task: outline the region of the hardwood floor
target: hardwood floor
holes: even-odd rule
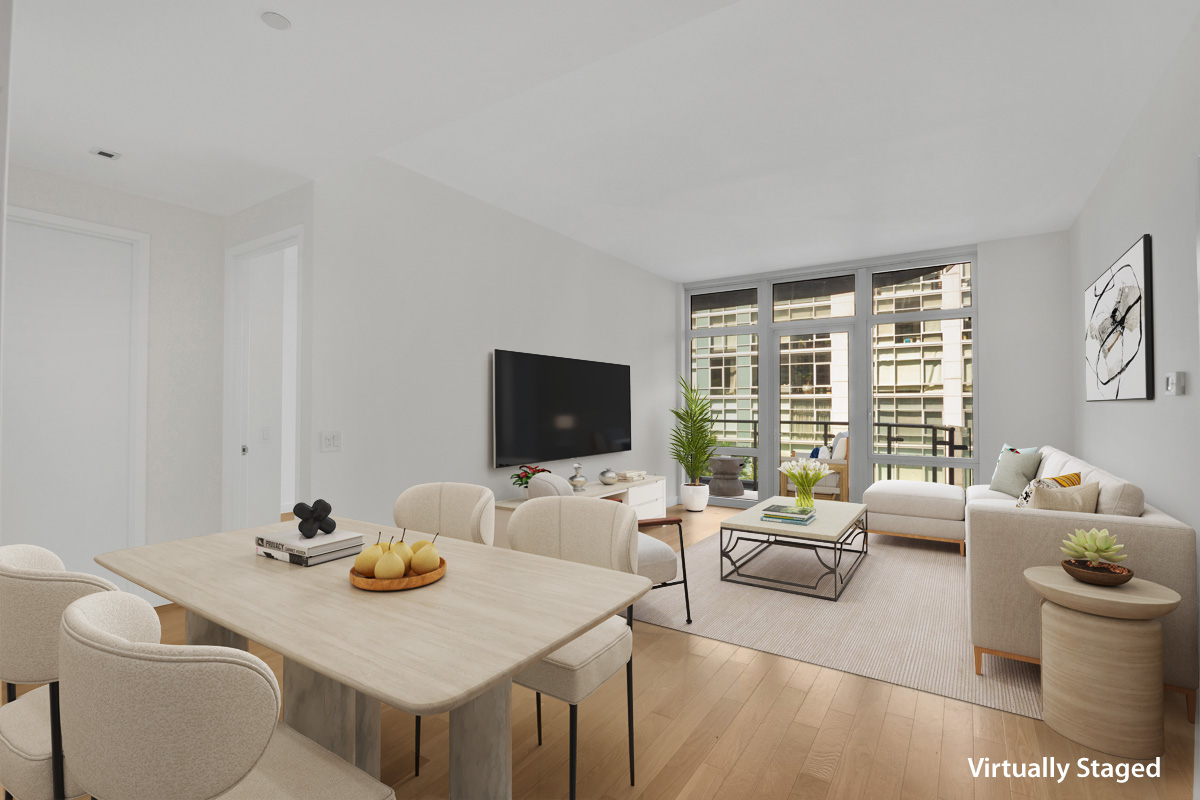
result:
[[[1191,799],[1194,727],[1186,721],[1182,695],[1166,695],[1167,750],[1160,779],[1134,779],[1121,786],[1113,779],[1067,777],[1064,782],[1006,777],[973,780],[967,758],[1027,762],[1050,756],[1073,763],[1084,756],[1103,762],[1120,761],[1072,744],[1039,721],[646,624],[635,623],[635,721],[638,785],[628,786],[624,674],[617,675],[579,706],[579,797],[606,800],[641,797],[656,800],[763,798],[767,800],[842,800],[846,798],[956,800],[962,798],[1028,800],[1132,798]],[[546,699],[543,706],[544,744],[537,747],[533,693],[517,687],[513,694],[514,798],[567,798],[567,705]],[[382,720],[383,778],[394,786],[399,799],[448,796],[448,724],[446,715],[424,718],[421,776],[413,777],[413,719],[407,714],[385,707]],[[717,507],[692,515],[677,507],[669,512],[685,516],[685,542],[690,544],[716,532],[719,521],[736,511]],[[160,609],[164,642],[183,642],[183,610],[169,605]],[[280,674],[281,657],[254,644],[250,648]],[[648,532],[677,547],[674,527]]]

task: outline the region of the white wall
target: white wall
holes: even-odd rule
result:
[[[1071,228],[1071,282],[1069,300],[1063,311],[1071,317],[1077,334],[1071,338],[1077,448],[1081,455],[1143,485],[1149,501],[1194,526],[1200,525],[1200,492],[1196,492],[1196,454],[1200,446],[1200,320],[1197,303],[1197,222],[1200,205],[1197,158],[1200,153],[1200,31],[1195,26]],[[1154,353],[1156,383],[1168,371],[1187,371],[1191,383],[1185,396],[1167,397],[1158,387],[1154,401],[1085,402],[1083,374],[1082,295],[1085,288],[1146,232],[1152,236]]]
[[[489,353],[498,348],[629,364],[631,368],[634,451],[584,460],[585,474],[594,480],[602,467],[639,468],[675,476],[667,451],[668,409],[674,405],[680,286],[376,157],[315,182],[315,244],[312,310],[313,432],[340,429],[343,440],[341,453],[313,453],[312,494],[331,500],[336,513],[388,523],[394,499],[405,487],[427,481],[464,481],[490,486],[500,498],[516,495],[505,470],[491,467]],[[547,464],[555,473],[570,475],[569,463]]]
[[[8,202],[12,205],[150,234],[147,472],[147,540],[153,543],[219,531],[221,519],[220,438],[222,403],[223,277],[223,223],[219,217],[10,164],[8,176]]]
[[[1071,293],[1064,310],[1080,325],[1083,290],[1142,234],[1152,235],[1154,352],[1154,375],[1159,384],[1154,401],[1084,402],[1082,334],[1071,337],[1077,449],[1082,456],[1144,486],[1147,500],[1195,527],[1200,526],[1200,492],[1196,492],[1196,457],[1200,447],[1200,324],[1197,288],[1197,248],[1200,213],[1200,182],[1197,159],[1200,154],[1200,26],[1195,24],[1071,229]],[[1161,393],[1161,376],[1170,371],[1185,371],[1189,384],[1184,396],[1167,397]],[[1196,764],[1200,766],[1200,740],[1197,736]]]
[[[974,482],[989,484],[994,459],[1006,442],[1014,446],[1050,444],[1072,453],[1076,449],[1071,398],[1076,375],[1069,343],[1077,330],[1076,318],[1063,307],[1069,284],[1069,238],[1062,232],[979,243],[977,259],[978,342],[976,356],[977,374],[976,401],[979,406],[979,441],[980,467]]]

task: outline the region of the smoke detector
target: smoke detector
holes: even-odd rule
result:
[[[288,30],[291,26],[291,22],[284,16],[275,12],[263,12],[261,16],[262,21],[268,26],[277,30]]]
[[[94,148],[89,151],[93,154],[109,160],[116,160],[120,158],[122,154],[113,151],[100,148]]]

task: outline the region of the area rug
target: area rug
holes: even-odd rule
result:
[[[983,676],[974,674],[973,649],[968,637],[966,561],[953,546],[887,536],[871,536],[869,551],[839,600],[834,602],[718,580],[718,535],[713,535],[686,548],[693,624],[684,624],[682,586],[653,591],[634,605],[636,620],[1033,718],[1041,718],[1040,676],[1038,666],[1003,658],[985,657]],[[821,570],[810,551],[773,547],[752,563],[754,573],[811,584]],[[1015,586],[1013,591],[1029,591],[1025,586]]]

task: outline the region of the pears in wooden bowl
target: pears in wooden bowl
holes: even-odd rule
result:
[[[420,540],[410,548],[404,541],[406,529],[402,531],[401,541],[395,542],[393,536],[386,545],[381,543],[381,533],[376,544],[366,549],[356,557],[354,566],[350,571],[350,582],[358,588],[373,591],[397,591],[421,587],[437,581],[446,573],[446,561],[438,554],[435,544],[437,533],[432,541]]]

